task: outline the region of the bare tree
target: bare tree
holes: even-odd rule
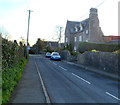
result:
[[[3,38],[8,39],[11,37],[8,31],[4,26],[0,26],[0,32]]]
[[[55,31],[55,36],[52,38],[58,41],[59,45],[60,48],[61,39],[63,35],[62,32],[63,34],[63,30],[64,31],[62,26],[56,26]],[[54,38],[55,37],[57,38]]]

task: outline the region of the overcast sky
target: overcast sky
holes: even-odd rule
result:
[[[98,15],[100,22],[100,27],[101,27],[104,34],[105,35],[118,35],[118,1],[120,0],[0,0],[0,31],[2,31],[7,30],[11,36],[10,38],[13,40],[15,39],[17,40],[21,38],[19,37],[22,37],[26,39],[27,35],[27,27],[28,11],[29,9],[33,11],[31,14],[30,28],[29,41],[31,45],[35,43],[38,37],[39,38],[47,40],[53,40],[53,36],[55,35],[55,27],[59,25],[65,28],[67,20],[74,21],[81,21],[89,17],[89,11],[91,7],[97,8],[98,10]]]

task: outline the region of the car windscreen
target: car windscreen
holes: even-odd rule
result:
[[[52,55],[59,56],[57,55],[60,55],[56,53]]]

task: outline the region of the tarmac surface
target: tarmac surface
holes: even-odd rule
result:
[[[45,94],[44,89],[40,80],[39,74],[36,67],[35,62],[37,63],[38,69],[42,74],[43,80],[46,84],[45,84],[50,97],[53,102],[64,102],[62,103],[71,102],[78,102],[79,104],[79,97],[77,101],[74,101],[77,99],[73,99],[77,96],[73,97],[70,97],[70,91],[66,93],[65,93],[67,90],[63,92],[62,94],[63,90],[68,88],[68,86],[64,87],[65,88],[59,84],[63,84],[66,80],[67,81],[69,80],[67,78],[69,78],[73,80],[71,81],[75,80],[74,82],[80,85],[80,88],[83,83],[84,84],[83,87],[87,87],[82,89],[85,91],[85,93],[81,90],[81,92],[86,98],[86,92],[88,92],[89,87],[89,86],[85,84],[84,82],[85,80],[81,83],[82,81],[78,79],[76,79],[76,75],[74,73],[70,74],[70,72],[74,72],[83,76],[87,74],[89,74],[88,77],[89,77],[91,73],[93,77],[93,73],[92,72],[96,73],[94,78],[96,78],[95,81],[101,81],[102,82],[97,82],[96,82],[97,86],[95,86],[96,88],[97,87],[96,93],[102,98],[104,94],[100,95],[98,91],[101,89],[98,89],[99,85],[103,82],[103,84],[109,82],[112,80],[108,81],[109,79],[109,78],[115,80],[119,79],[113,74],[98,71],[97,73],[95,69],[94,69],[78,65],[70,62],[62,61],[58,62],[50,61],[43,56],[39,55],[30,55],[29,61],[28,62],[23,72],[23,73],[22,77],[12,95],[12,97],[9,103],[47,103]],[[71,85],[72,89],[76,91],[77,91],[76,94],[80,92],[79,88],[78,87],[74,88],[72,87],[75,87],[72,83],[72,82],[68,84]],[[107,91],[105,97],[108,97],[105,99],[110,99],[114,101],[116,99],[113,99],[110,95]],[[61,73],[67,76],[69,76],[62,82],[60,78],[64,78],[62,74],[61,76]],[[75,69],[81,69],[81,71],[83,67],[84,70],[80,72],[78,71],[72,70]],[[67,68],[69,72],[67,73],[63,66]],[[85,69],[86,74],[82,73]],[[91,80],[94,82],[92,78],[90,77],[91,78],[87,80]],[[114,88],[114,86],[112,83],[111,87],[112,88]],[[94,91],[94,87],[93,88],[93,89],[91,88],[92,91],[89,91],[90,92]],[[102,79],[106,79],[107,81],[103,81],[102,80]],[[109,90],[109,87],[107,87],[105,88]],[[118,83],[113,81],[114,84]],[[81,98],[80,94],[77,95]],[[59,85],[58,88],[56,88],[57,85]],[[91,102],[91,100],[88,100],[88,102]],[[104,88],[104,86],[102,86],[100,87]],[[56,90],[59,89],[59,92]],[[57,68],[55,69],[53,70],[53,68]],[[58,96],[58,92],[60,93]],[[113,89],[112,92],[114,93]],[[54,78],[55,76],[56,78],[56,79]],[[56,82],[55,83],[55,84],[52,83]],[[86,90],[84,90],[84,89],[88,89]],[[56,66],[59,65],[58,67]],[[59,73],[57,72],[60,71]],[[48,71],[48,76],[47,74]],[[48,85],[51,84],[53,85]],[[50,69],[51,67],[52,69]],[[87,71],[88,69],[88,73]],[[52,76],[51,74],[52,72]],[[99,75],[100,73],[100,77]],[[101,78],[101,80],[99,79]],[[87,84],[89,84],[88,82]],[[62,90],[61,92],[60,91],[61,90]],[[56,92],[56,96],[55,94]],[[68,93],[68,97],[67,95]],[[95,95],[94,97],[96,97]],[[56,71],[57,70],[59,71]],[[62,70],[64,71],[61,71]],[[54,74],[56,75],[53,75]],[[53,82],[50,82],[51,81]],[[57,82],[58,81],[60,82]],[[111,92],[111,89],[110,90]],[[52,91],[49,91],[50,90]],[[99,100],[99,97],[98,98]]]

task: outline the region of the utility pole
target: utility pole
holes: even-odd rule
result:
[[[30,16],[31,12],[32,12],[34,11],[28,10],[29,14],[28,15],[28,23],[27,36],[27,47],[26,51],[27,53],[26,58],[28,58],[28,50],[29,52],[28,46],[28,42],[29,36],[29,32],[30,20]]]

